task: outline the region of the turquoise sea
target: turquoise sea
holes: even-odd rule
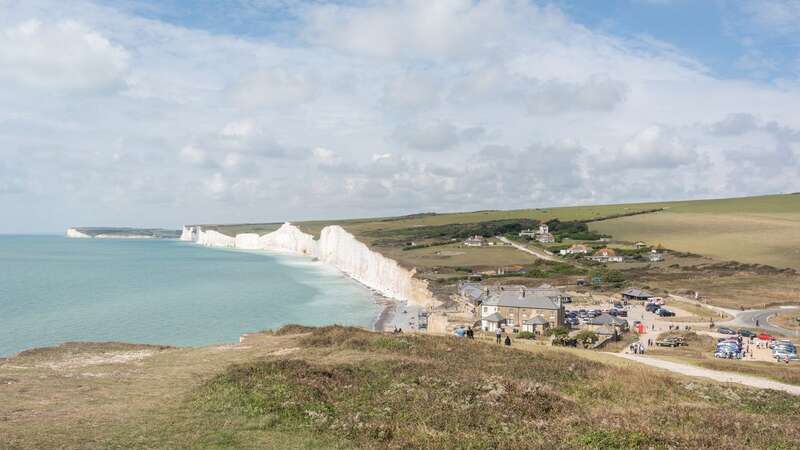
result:
[[[370,326],[380,311],[369,291],[334,269],[302,257],[206,248],[180,241],[151,240],[72,239],[56,236],[0,236],[0,356],[8,356],[25,349],[73,341],[116,341],[187,346],[237,342],[242,333],[273,328],[289,323],[320,325],[337,323]]]

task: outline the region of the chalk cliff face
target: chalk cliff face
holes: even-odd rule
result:
[[[339,226],[328,226],[322,230],[319,245],[319,258],[323,261],[333,265],[363,284],[376,290],[388,297],[426,306],[436,303],[427,287],[427,283],[414,277],[414,271],[403,268],[397,262],[369,249],[365,244],[359,241],[352,235]]]
[[[318,257],[318,244],[314,239],[312,235],[304,233],[298,228],[288,223],[284,223],[278,230],[264,235],[259,238],[261,249],[275,251],[286,252]]]
[[[74,228],[69,228],[66,233],[66,236],[70,238],[91,238],[91,236],[81,232]]]
[[[235,238],[225,235],[214,230],[204,231],[199,227],[197,229],[197,236],[196,241],[198,244],[210,247],[214,247],[235,248]]]
[[[261,236],[250,233],[230,237],[212,230],[204,231],[199,227],[185,227],[181,239],[192,236],[198,244],[213,247],[223,247],[253,250],[268,250],[317,257],[323,262],[332,265],[366,286],[388,297],[422,306],[431,306],[437,303],[424,281],[414,277],[415,271],[403,268],[397,262],[371,250],[340,226],[329,226],[322,229],[320,240],[314,240],[313,236],[288,223],[284,223],[278,230]]]
[[[195,229],[196,228],[192,227],[183,226],[182,228],[182,232],[180,238],[181,241],[194,241],[196,236],[195,233]]]
[[[261,249],[259,242],[259,235],[254,233],[245,233],[243,234],[238,234],[235,236],[234,247],[238,249],[251,250],[256,250]]]

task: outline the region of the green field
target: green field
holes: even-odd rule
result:
[[[679,202],[668,205],[664,211],[655,213],[621,218],[592,223],[590,228],[603,233],[610,234],[616,239],[627,241],[643,241],[652,245],[660,244],[671,249],[699,254],[717,259],[800,269],[800,195],[777,195],[771,196],[686,202]]]
[[[800,397],[775,391],[757,390],[674,376],[598,352],[556,348],[517,342],[510,349],[479,339],[473,341],[444,336],[378,334],[352,328],[330,327],[319,329],[289,326],[284,333],[251,335],[242,345],[179,349],[121,344],[71,344],[56,348],[34,350],[0,363],[0,448],[287,448],[439,449],[474,448],[793,448],[800,438],[796,422],[800,409]]]

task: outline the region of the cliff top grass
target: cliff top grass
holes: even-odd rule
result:
[[[559,448],[792,448],[800,439],[795,420],[800,411],[800,397],[677,377],[599,353],[526,345],[511,349],[488,342],[422,335],[387,335],[336,326],[316,329],[295,326],[276,333],[251,335],[242,345],[183,349],[96,344],[74,344],[45,351],[28,352],[0,364],[0,448]],[[120,354],[148,355],[121,362]]]

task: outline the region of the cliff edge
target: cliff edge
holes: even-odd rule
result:
[[[199,226],[184,226],[181,235],[181,240],[192,241],[204,246],[253,250],[265,250],[314,257],[325,263],[330,264],[357,281],[387,297],[421,306],[432,306],[438,303],[428,288],[427,282],[414,277],[416,271],[403,268],[397,262],[374,251],[340,226],[334,225],[323,228],[319,240],[287,222],[277,230],[260,236],[254,233],[245,233],[231,237],[214,230],[205,231]]]

